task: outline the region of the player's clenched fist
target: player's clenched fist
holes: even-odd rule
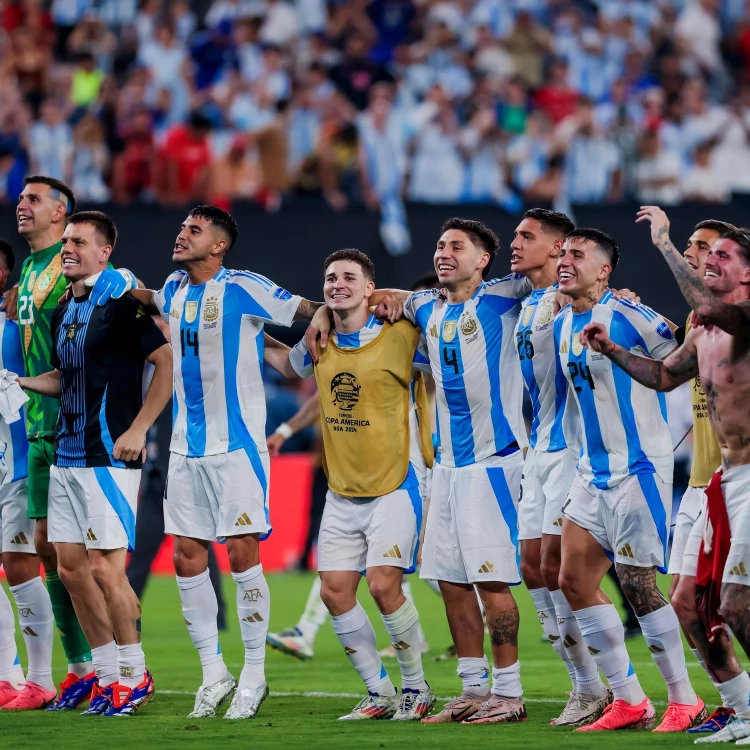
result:
[[[136,460],[145,452],[146,434],[143,430],[137,429],[131,427],[119,437],[115,443],[113,450],[113,456],[115,459],[127,462]]]
[[[612,352],[616,346],[611,340],[604,325],[600,323],[590,323],[584,327],[580,334],[580,339],[583,346],[599,353],[608,354]]]

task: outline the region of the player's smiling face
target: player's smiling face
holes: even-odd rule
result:
[[[583,296],[607,278],[610,272],[609,265],[604,260],[603,254],[595,243],[586,239],[573,238],[565,240],[557,266],[559,286],[560,292],[575,298]]]
[[[688,241],[684,256],[687,263],[697,272],[700,277],[704,276],[705,270],[704,266],[706,258],[711,247],[718,239],[720,235],[716,230],[702,228],[694,231]]]
[[[106,266],[112,249],[99,234],[93,224],[83,223],[76,223],[67,225],[62,240],[61,258],[62,262],[62,273],[65,278],[72,282],[87,278],[102,271]]]
[[[181,226],[181,230],[176,239],[173,251],[173,262],[182,264],[192,262],[205,260],[211,257],[223,254],[226,242],[219,234],[216,229],[207,219],[188,216]]]
[[[750,284],[750,263],[745,258],[739,245],[730,239],[719,239],[712,246],[705,260],[705,266],[704,281],[707,287],[717,295],[731,293],[741,286]]]
[[[362,268],[358,263],[350,260],[338,260],[331,263],[326,270],[324,285],[324,299],[330,309],[340,312],[354,310],[365,304],[374,290],[374,282],[366,277]]]
[[[434,257],[434,267],[441,285],[450,290],[474,278],[481,280],[483,270],[490,261],[490,255],[472,242],[469,236],[463,231],[456,229],[449,229],[439,239]]]
[[[524,218],[515,230],[515,236],[511,246],[511,269],[514,273],[525,274],[544,267],[550,257],[555,257],[559,255],[559,247],[560,241],[553,236],[544,232],[540,221],[532,218]]]
[[[16,209],[16,216],[19,235],[27,236],[37,232],[44,232],[49,228],[55,218],[61,219],[65,212],[65,208],[61,202],[50,195],[51,188],[46,184],[31,183],[26,185],[20,195]]]

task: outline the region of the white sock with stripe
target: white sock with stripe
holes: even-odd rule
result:
[[[38,576],[26,582],[10,588],[16,603],[20,625],[28,655],[27,681],[40,685],[48,690],[56,689],[52,680],[52,652],[54,625],[53,612],[49,594],[40,576]]]
[[[571,680],[573,692],[576,688],[575,668],[569,658],[563,641],[563,637],[559,629],[555,607],[550,591],[546,587],[541,588],[529,589],[544,635],[565,666]],[[581,638],[581,647],[584,644]]]
[[[639,705],[646,697],[635,674],[625,645],[623,624],[614,605],[610,604],[598,605],[582,609],[575,612],[582,636],[587,647],[597,665],[608,681],[615,699],[620,699],[632,705]]]
[[[698,699],[689,679],[678,619],[672,605],[668,604],[638,619],[644,638],[654,661],[667,685],[669,702],[693,706],[697,704]]]
[[[237,608],[242,638],[245,649],[245,663],[239,681],[239,688],[254,689],[261,687],[265,681],[264,669],[266,649],[266,640],[270,615],[270,592],[263,571],[263,565],[259,564],[242,573],[231,573],[237,585]]]
[[[427,690],[427,684],[424,678],[424,673],[421,656],[421,645],[419,619],[417,611],[412,602],[408,598],[396,612],[386,615],[381,615],[386,629],[391,638],[402,675],[402,688],[416,690]]]
[[[9,681],[15,688],[24,682],[24,676],[18,659],[15,641],[15,620],[11,605],[3,587],[0,585],[0,681]]]
[[[191,638],[199,654],[203,672],[202,685],[209,686],[225,678],[228,674],[219,643],[219,639],[217,623],[218,607],[215,591],[211,583],[208,568],[203,573],[193,577],[184,577],[176,576],[182,607],[182,614]]]
[[[405,575],[402,581],[402,592],[407,600],[414,606],[416,606],[414,601],[411,584]],[[427,642],[423,629],[421,625],[421,621],[418,620],[417,624],[419,639],[419,648],[421,653],[422,648]]]
[[[358,602],[353,609],[343,615],[331,617],[332,626],[352,665],[363,680],[369,692],[380,695],[387,696],[394,695],[396,691],[387,673],[377,650],[375,632],[364,609]]]

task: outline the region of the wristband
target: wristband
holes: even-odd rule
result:
[[[288,423],[284,422],[278,426],[274,434],[277,434],[281,436],[286,440],[293,436],[294,432]]]

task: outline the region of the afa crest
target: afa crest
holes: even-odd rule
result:
[[[550,300],[548,300],[539,307],[535,321],[538,326],[544,326],[552,320],[554,313],[554,303]]]
[[[218,319],[219,315],[218,299],[215,297],[209,297],[206,301],[203,311],[203,319],[208,322],[213,322]]]
[[[198,310],[198,302],[194,301],[189,301],[185,303],[185,320],[188,324],[194,322],[197,316]]]
[[[464,336],[470,336],[478,330],[478,326],[476,320],[467,312],[462,316],[460,325],[461,331]]]

